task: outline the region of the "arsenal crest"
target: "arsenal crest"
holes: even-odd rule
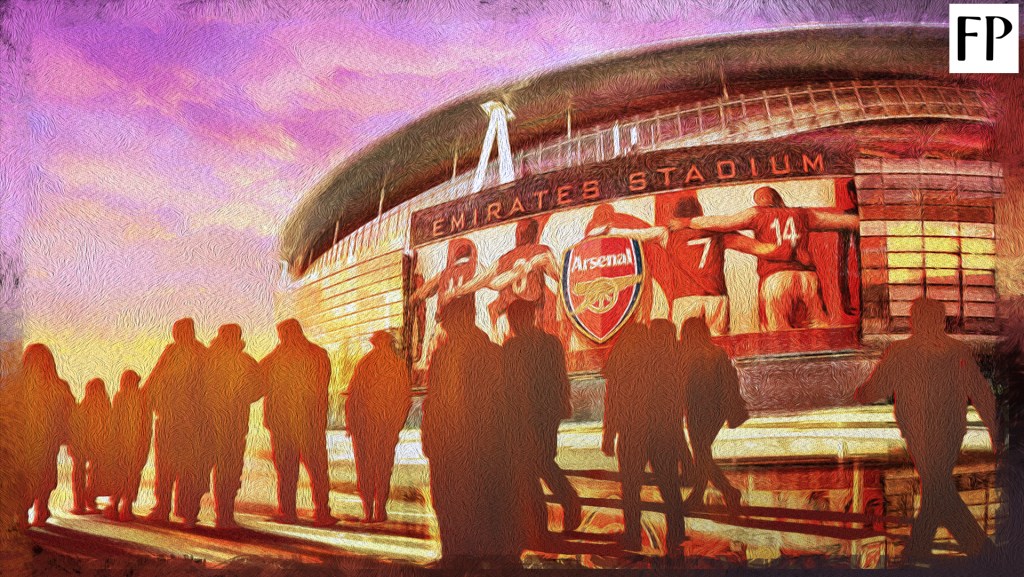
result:
[[[564,256],[561,293],[567,311],[574,324],[591,339],[602,344],[613,336],[633,312],[641,291],[644,269],[641,247],[638,241],[621,237],[605,236],[585,239],[568,250]]]

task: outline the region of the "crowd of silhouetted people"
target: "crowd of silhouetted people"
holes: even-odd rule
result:
[[[26,347],[19,371],[0,390],[3,410],[19,417],[17,431],[6,430],[16,469],[4,474],[16,489],[20,523],[45,524],[50,494],[57,486],[57,455],[65,444],[72,461],[73,514],[98,513],[97,496],[110,497],[103,514],[112,520],[131,521],[152,438],[155,465],[153,521],[167,522],[172,512],[188,527],[196,526],[202,495],[212,491],[217,528],[235,528],[234,509],[242,478],[250,405],[262,399],[277,475],[278,523],[296,523],[296,491],[300,462],[310,475],[315,525],[328,527],[337,521],[330,511],[326,427],[331,362],[325,350],[306,339],[297,320],[278,324],[279,345],[259,363],[247,353],[239,325],[223,325],[208,346],[197,340],[191,318],[175,322],[170,343],[145,381],[135,371],[125,371],[112,402],[101,379],[89,381],[79,404],[57,372],[53,354],[41,343]],[[583,520],[580,496],[556,462],[559,423],[573,414],[562,340],[538,327],[536,303],[518,300],[507,307],[511,336],[500,346],[477,327],[474,297],[450,299],[437,315],[443,331],[427,371],[421,435],[423,452],[429,461],[430,499],[436,515],[444,563],[517,563],[524,549],[542,548],[551,536],[544,484],[560,508],[562,532],[575,531]],[[741,492],[731,485],[712,457],[712,445],[723,426],[737,427],[749,418],[735,367],[701,318],[686,319],[677,338],[673,323],[663,319],[625,324],[613,343],[605,368],[606,392],[601,450],[618,461],[624,519],[623,550],[641,550],[641,489],[649,466],[665,507],[667,554],[677,553],[686,537],[685,512],[702,505],[707,485],[713,485],[734,514],[741,509]],[[995,400],[968,347],[945,334],[943,303],[920,298],[912,307],[912,336],[890,346],[856,398],[864,403],[895,397],[895,416],[921,480],[922,503],[906,553],[913,558],[928,556],[936,528],[944,524],[967,550],[977,552],[992,546],[957,494],[952,474],[966,429],[966,406],[973,403],[999,449]],[[372,349],[356,366],[347,391],[346,411],[365,523],[385,521],[396,447],[412,402],[408,366],[389,332],[378,332],[371,338]],[[683,485],[694,487],[684,502]]]
[[[264,398],[264,423],[270,434],[278,482],[279,508],[274,520],[289,523],[297,521],[295,505],[299,462],[304,464],[311,480],[316,526],[335,524],[328,505],[329,484],[326,439],[328,389],[331,367],[326,351],[305,338],[298,321],[288,320],[278,325],[279,345],[259,363],[247,353],[239,325],[225,324],[207,347],[196,338],[192,319],[178,320],[172,328],[173,341],[165,349],[143,385],[139,373],[126,369],[112,402],[101,379],[88,381],[82,401],[77,404],[67,382],[59,378],[53,355],[44,344],[28,345],[18,372],[0,389],[7,423],[18,424],[5,432],[11,457],[9,492],[16,496],[18,523],[23,525],[40,525],[48,520],[50,494],[57,486],[57,455],[64,444],[72,461],[72,514],[101,513],[112,520],[131,521],[152,439],[155,472],[153,489],[155,504],[146,519],[165,523],[173,512],[188,529],[197,524],[202,496],[212,491],[217,528],[235,528],[234,507],[241,486],[251,404]],[[101,512],[96,502],[99,496],[109,496],[109,504]]]
[[[560,340],[537,327],[537,305],[522,300],[511,303],[507,313],[512,336],[499,347],[475,323],[475,302],[471,296],[452,299],[438,314],[444,334],[431,359],[423,412],[422,443],[430,464],[431,493],[440,531],[443,558],[455,564],[467,559],[517,562],[522,549],[542,547],[548,533],[548,513],[540,481],[544,481],[562,511],[562,531],[574,531],[582,521],[580,497],[554,461],[559,422],[572,414],[564,350]],[[702,506],[708,484],[715,486],[732,515],[741,512],[741,492],[732,486],[713,458],[712,446],[723,426],[738,427],[749,418],[737,371],[725,350],[714,343],[706,320],[692,317],[684,322],[677,338],[673,323],[665,319],[627,323],[616,337],[603,371],[606,383],[602,452],[617,457],[624,519],[623,551],[641,552],[641,491],[648,466],[661,496],[666,520],[665,551],[670,556],[680,555],[686,537],[685,512]],[[856,391],[857,400],[871,402],[895,397],[895,417],[922,482],[922,506],[905,553],[911,563],[928,558],[937,527],[944,524],[967,552],[978,553],[993,547],[956,492],[953,472],[965,433],[967,405],[973,404],[990,433],[994,450],[1001,449],[993,391],[975,362],[969,347],[945,334],[945,308],[941,302],[920,298],[912,307],[912,336],[889,347],[869,380]],[[693,487],[685,502],[682,498],[683,485]]]

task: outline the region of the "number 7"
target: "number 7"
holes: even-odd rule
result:
[[[698,268],[704,268],[710,248],[711,238],[709,237],[703,237],[705,238],[694,239],[687,242],[689,246],[703,245],[703,251]]]

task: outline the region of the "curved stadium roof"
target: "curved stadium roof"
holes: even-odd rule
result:
[[[313,260],[330,248],[338,221],[340,239],[377,216],[380,190],[385,187],[384,212],[449,179],[454,155],[471,160],[462,166],[473,169],[488,120],[479,105],[490,100],[502,100],[516,113],[509,130],[513,151],[565,134],[565,111],[571,107],[574,127],[582,128],[616,117],[622,117],[721,94],[723,77],[732,91],[813,80],[948,77],[948,30],[943,27],[875,25],[793,29],[690,40],[609,57],[532,77],[495,89],[476,93],[435,111],[365,148],[334,170],[306,195],[281,232],[281,256],[294,268],[302,255],[312,250]]]

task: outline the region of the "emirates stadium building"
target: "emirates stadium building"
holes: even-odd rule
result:
[[[924,27],[838,27],[734,35],[661,46],[563,69],[469,97],[431,113],[359,152],[308,193],[283,230],[281,247],[284,264],[276,315],[300,319],[310,337],[330,350],[340,392],[375,331],[393,331],[419,383],[443,334],[437,323],[438,310],[454,297],[475,294],[477,325],[499,344],[508,333],[507,306],[517,298],[535,303],[539,323],[565,343],[578,420],[600,419],[603,364],[621,326],[636,320],[704,318],[716,339],[736,360],[746,401],[755,410],[796,410],[849,404],[885,342],[907,331],[910,302],[924,294],[946,303],[949,330],[984,349],[998,332],[996,265],[1000,242],[996,224],[1004,192],[1000,83],[992,77],[948,74],[948,30]]]

